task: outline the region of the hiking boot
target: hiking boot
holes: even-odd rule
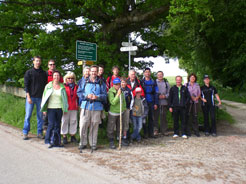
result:
[[[53,146],[53,144],[48,144],[48,148],[52,148]]]
[[[85,145],[81,145],[77,148],[80,150],[86,149],[88,147]]]
[[[110,141],[109,146],[111,149],[116,149],[114,142],[115,141]]]
[[[159,132],[158,134],[158,130],[155,130],[154,132],[154,136],[158,136]]]
[[[77,140],[75,136],[71,136],[71,142],[77,143]]]
[[[122,139],[122,146],[129,146],[129,144],[127,140],[128,139]]]
[[[175,135],[174,133],[173,138],[178,138],[179,137],[176,133]]]
[[[182,135],[182,137],[183,139],[187,139],[188,138],[187,135]]]
[[[42,135],[41,133],[37,135],[37,138],[40,139],[44,139],[43,133]]]
[[[67,137],[63,137],[63,144],[68,144]]]
[[[200,134],[199,133],[195,133],[196,136],[199,137],[200,137]]]
[[[212,133],[212,136],[215,137],[218,135],[216,133]]]
[[[97,148],[94,144],[91,148],[93,151],[97,150]]]
[[[137,143],[141,143],[141,139],[135,140],[137,141]]]
[[[210,135],[209,132],[205,132],[205,136],[209,136]]]
[[[23,134],[23,140],[28,140],[29,138],[28,139],[28,134]]]

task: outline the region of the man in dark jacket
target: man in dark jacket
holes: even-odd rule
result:
[[[174,126],[174,133],[173,138],[177,138],[179,135],[179,119],[181,119],[181,128],[182,138],[187,139],[187,136],[185,132],[186,128],[185,121],[185,109],[190,99],[190,95],[188,89],[183,85],[182,84],[182,77],[180,76],[176,76],[176,85],[175,85],[170,89],[168,102],[169,106],[169,111],[173,114]]]
[[[43,138],[42,132],[42,128],[43,124],[42,114],[40,110],[41,106],[41,102],[43,91],[47,82],[47,74],[41,67],[41,59],[39,56],[35,56],[33,60],[34,67],[33,68],[26,71],[24,78],[24,82],[26,94],[26,100],[25,111],[26,113],[24,123],[23,133],[24,137],[23,139],[26,140],[28,139],[28,134],[30,130],[30,120],[32,113],[34,105],[35,104],[36,105],[37,115],[37,137],[39,138]]]
[[[150,68],[146,68],[144,71],[144,77],[141,81],[141,84],[144,91],[146,100],[149,108],[148,115],[148,126],[145,122],[145,124],[143,124],[144,133],[144,137],[147,138],[147,137],[151,138],[155,138],[154,133],[154,110],[156,110],[158,106],[159,102],[158,97],[158,87],[156,83],[156,81],[151,78],[151,72]]]

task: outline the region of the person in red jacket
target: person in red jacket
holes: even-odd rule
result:
[[[144,91],[139,80],[137,79],[136,75],[136,71],[132,69],[132,70],[129,71],[129,78],[127,80],[127,87],[132,91],[134,98],[136,94],[136,92],[135,91],[137,87],[140,87],[141,89],[141,96],[144,97],[145,97]]]
[[[56,67],[55,60],[51,59],[48,61],[48,72],[47,70],[48,79],[47,83],[51,82],[52,80],[53,82],[53,73],[56,69]],[[62,83],[63,83],[63,79],[61,76],[60,81]]]
[[[77,142],[75,135],[77,131],[77,120],[78,104],[78,100],[77,93],[78,85],[74,83],[76,82],[76,77],[74,73],[72,72],[68,72],[64,77],[65,87],[67,95],[68,103],[69,107],[68,108],[68,112],[64,114],[63,113],[61,128],[61,134],[63,137],[63,144],[67,144],[68,143],[67,134],[69,133],[71,136],[71,142]]]
[[[122,78],[119,76],[119,67],[117,66],[113,66],[112,69],[113,75],[108,77],[106,81],[107,92],[112,86],[113,88],[113,80],[116,78],[120,78],[118,79]]]

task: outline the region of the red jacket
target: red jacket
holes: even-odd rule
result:
[[[67,95],[68,105],[69,105],[68,110],[78,110],[78,100],[77,93],[78,85],[75,84],[75,86],[73,92],[73,98],[71,95],[70,87],[66,84],[65,83],[65,87]]]
[[[141,96],[144,97],[145,97],[144,91],[139,80],[136,78],[135,81],[133,88],[131,87],[131,83],[129,77],[127,80],[127,87],[132,91],[134,98],[136,94],[136,92],[135,91],[137,87],[140,87],[142,92],[141,91]]]
[[[115,77],[114,75],[110,76],[109,76],[106,81],[107,92],[112,86],[113,88],[113,81],[115,78],[119,78],[120,80],[120,76]]]
[[[46,83],[48,83],[52,81],[53,81],[53,72],[49,70],[47,71],[48,77],[48,82]],[[63,77],[61,76],[60,78],[60,82],[63,83]]]

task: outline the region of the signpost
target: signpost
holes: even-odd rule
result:
[[[120,51],[123,52],[129,52],[129,71],[131,68],[131,55],[136,55],[136,52],[134,52],[138,50],[138,47],[137,46],[133,46],[132,43],[131,41],[130,43],[130,35],[129,37],[129,41],[127,42],[122,42],[122,46],[124,46],[120,48]]]

